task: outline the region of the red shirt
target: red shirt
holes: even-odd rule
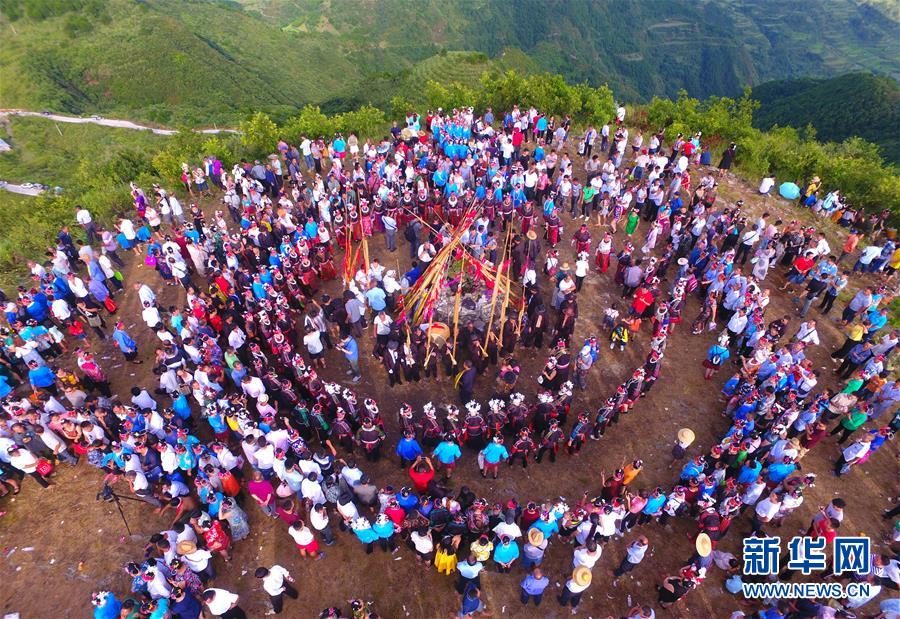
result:
[[[434,478],[435,474],[433,470],[428,469],[418,473],[412,465],[409,470],[409,474],[418,493],[422,493],[426,492],[429,482]]]
[[[654,301],[654,297],[648,289],[644,288],[641,288],[636,291],[634,300],[632,306],[635,312],[640,316]]]
[[[393,523],[398,526],[402,526],[403,522],[405,518],[405,512],[402,507],[396,506],[398,507],[390,507],[386,508],[384,513],[388,516]]]
[[[811,538],[816,539],[819,537],[824,537],[827,545],[830,545],[837,535],[837,531],[833,529],[825,530],[825,519],[815,522],[813,528]]]
[[[811,258],[800,256],[794,262],[793,266],[799,273],[804,274],[811,270],[815,264],[815,261]]]

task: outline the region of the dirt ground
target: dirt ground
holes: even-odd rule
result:
[[[148,505],[122,500],[122,508],[134,535],[128,536],[114,504],[93,500],[102,483],[99,472],[83,463],[73,468],[63,464],[46,492],[27,478],[18,497],[0,499],[0,508],[9,511],[0,521],[0,612],[17,612],[25,619],[59,616],[89,616],[91,591],[110,589],[120,597],[127,594],[130,580],[121,568],[128,560],[141,560],[146,537],[168,527],[170,520],[154,514]],[[679,469],[668,467],[672,442],[679,427],[691,427],[698,436],[688,456],[704,453],[728,428],[718,393],[728,373],[704,382],[700,364],[713,336],[690,336],[688,327],[700,308],[696,298],[689,300],[684,320],[670,339],[660,379],[648,397],[598,442],[589,442],[579,457],[560,456],[557,462],[502,469],[497,481],[479,477],[474,453],[466,451],[451,485],[455,491],[463,484],[494,502],[514,496],[521,502],[565,497],[573,502],[584,492],[599,494],[600,476],[638,457],[646,466],[632,487],[672,486]],[[230,565],[217,558],[215,586],[241,593],[243,607],[254,617],[264,616],[270,605],[252,573],[257,566],[278,563],[289,569],[298,582],[300,601],[287,600],[285,617],[312,617],[328,605],[343,605],[352,597],[371,598],[384,618],[448,617],[459,609],[459,598],[452,588],[453,578],[418,567],[407,548],[392,556],[378,550],[367,556],[353,534],[339,534],[339,541],[319,563],[301,559],[282,522],[264,518],[254,505],[248,507],[253,534],[237,544]],[[678,519],[665,528],[654,523],[606,545],[578,614],[599,619],[623,616],[632,603],[656,604],[655,584],[684,565],[694,549],[687,536],[696,529],[692,520]],[[817,484],[778,533],[787,538],[806,526],[818,507],[838,495],[848,501],[843,533],[870,535],[877,548],[889,527],[879,516],[897,490],[897,444],[887,446],[869,462],[839,481],[829,474],[838,451],[833,438],[827,438],[802,461],[803,471],[818,473]],[[370,328],[361,344],[363,380],[354,386],[346,380],[343,357],[330,352],[324,377],[351,386],[361,397],[375,397],[388,424],[390,453],[398,437],[395,412],[401,402],[409,402],[418,412],[425,401],[442,404],[458,400],[449,378],[388,388],[385,372],[370,356],[374,336]],[[483,599],[494,616],[527,617],[562,617],[570,613],[560,608],[549,592],[559,591],[570,571],[572,551],[555,540],[548,548],[543,568],[553,582],[541,607],[523,609],[518,598],[522,569],[505,576],[488,569],[483,577]],[[623,353],[604,348],[589,377],[589,390],[576,393],[573,410],[594,410],[646,355],[649,337],[645,327]],[[157,290],[162,306],[184,302],[181,289],[166,287],[137,260],[131,259],[126,274],[127,293],[118,299],[122,318],[141,347],[141,359],[151,359],[156,340],[140,319],[133,282],[146,282]],[[655,609],[659,617],[727,617],[736,609],[750,610],[722,588],[722,573],[714,568],[705,583],[670,611]],[[573,342],[578,343],[599,330],[601,312],[620,295],[609,273],[591,272],[578,296],[580,314]],[[122,367],[119,354],[109,343],[96,346],[119,394],[125,396],[132,385],[158,387],[149,365]],[[785,219],[795,210],[779,198],[763,203],[749,186],[729,176],[720,183],[720,200],[729,203],[742,196],[754,213],[763,207]],[[639,533],[650,538],[651,549],[643,563],[613,589],[610,571],[619,564],[628,542]],[[824,372],[820,388],[833,383],[828,353],[844,341],[832,320],[818,320],[823,343],[809,355]],[[539,373],[548,353],[517,349],[515,356],[523,366],[518,388],[533,402]],[[406,486],[409,479],[393,458],[362,466],[378,485]],[[387,254],[379,236],[371,244],[371,255],[391,267],[408,268],[408,250],[404,240],[395,254]],[[773,271],[765,283],[774,290],[770,318],[796,310],[791,301],[773,288],[783,282],[782,273]],[[718,547],[739,556],[741,537],[750,531],[748,519],[738,520]],[[475,397],[484,402],[492,392],[493,376],[480,377]],[[566,243],[576,228],[566,214]],[[642,222],[634,238],[642,243],[647,224]],[[625,241],[622,231],[615,237],[618,247]],[[831,235],[832,248],[839,248],[837,236]],[[115,489],[128,496],[124,482]],[[595,240],[600,231],[592,224]]]

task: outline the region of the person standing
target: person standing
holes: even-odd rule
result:
[[[223,619],[247,619],[247,614],[238,604],[240,596],[224,589],[214,588],[208,588],[202,594],[202,598],[207,607],[212,615],[217,615]]]
[[[44,476],[39,470],[39,461],[32,452],[16,445],[11,445],[7,451],[9,465],[17,470],[34,478],[42,488],[46,488],[50,486]]]
[[[484,568],[483,563],[479,561],[474,554],[470,554],[465,561],[458,562],[456,568],[459,574],[459,577],[456,584],[456,591],[461,594],[471,587],[480,588],[480,573]]]
[[[592,578],[592,574],[590,570],[583,566],[579,566],[573,572],[572,576],[566,583],[557,599],[561,606],[571,605],[574,615],[580,602],[584,591],[590,586]]]
[[[112,334],[112,339],[115,341],[126,360],[135,364],[140,364],[143,362],[137,359],[138,350],[137,345],[125,330],[124,324],[120,321],[116,323],[115,328]]]
[[[386,245],[389,252],[395,252],[397,248],[396,243],[396,234],[398,226],[397,220],[388,213],[385,213],[382,217],[382,222],[384,227],[386,239]]]
[[[284,594],[293,599],[297,599],[299,594],[295,587],[292,585],[295,581],[287,570],[281,566],[276,564],[269,568],[262,567],[258,567],[255,572],[255,576],[262,581],[263,588],[270,598],[273,608],[275,614],[280,614],[283,609],[283,599]]]
[[[463,369],[458,379],[459,396],[462,404],[466,404],[472,399],[473,395],[477,371],[471,360],[466,359],[463,364]]]
[[[337,347],[344,355],[348,362],[350,368],[347,372],[347,375],[352,375],[352,382],[359,382],[362,378],[359,366],[359,353],[358,344],[351,334],[348,333],[341,341]]]
[[[525,577],[520,584],[521,588],[520,599],[523,605],[527,605],[529,601],[533,600],[535,607],[540,606],[543,596],[545,590],[550,583],[549,579],[543,575],[539,567],[534,567],[530,574]]]
[[[99,237],[96,226],[89,211],[81,205],[76,206],[76,221],[82,226],[85,231],[88,243],[92,244],[97,241]]]
[[[630,572],[643,560],[648,548],[648,539],[642,535],[630,544],[626,549],[626,555],[618,567],[613,572],[613,579],[612,583],[614,587],[618,587],[618,580],[624,575]]]

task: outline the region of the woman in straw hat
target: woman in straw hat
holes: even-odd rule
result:
[[[561,606],[571,606],[572,610],[572,614],[576,614],[577,608],[580,603],[583,592],[590,586],[592,578],[592,572],[586,567],[580,566],[575,568],[570,579],[566,583],[561,593],[557,598],[558,601]]]
[[[695,433],[689,428],[681,428],[677,433],[676,440],[672,449],[672,461],[667,468],[670,468],[678,461],[684,457],[688,448],[695,441]]]

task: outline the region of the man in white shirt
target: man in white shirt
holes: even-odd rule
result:
[[[758,535],[762,530],[764,524],[770,522],[777,514],[781,508],[781,499],[776,492],[772,492],[769,497],[760,501],[756,506],[754,516],[752,520],[753,533]]]
[[[276,564],[269,568],[262,567],[258,567],[255,572],[255,576],[262,581],[262,585],[265,592],[269,595],[273,608],[275,614],[280,614],[283,609],[283,597],[285,594],[294,599],[298,599],[298,591],[290,584],[295,582],[287,570],[281,566]]]
[[[586,545],[578,548],[574,551],[573,560],[573,569],[582,566],[592,569],[600,558],[603,550],[597,545],[596,541],[589,539]]]
[[[51,307],[51,311],[53,315],[59,322],[66,323],[71,316],[71,308],[64,298],[58,298],[53,300]]]
[[[793,339],[808,346],[813,345],[819,345],[820,342],[815,320],[810,320],[801,324]]]
[[[261,379],[255,376],[246,375],[242,378],[241,385],[242,389],[245,395],[254,399],[259,399],[259,397],[266,393],[265,386]]]
[[[8,448],[9,464],[15,468],[33,477],[44,489],[50,485],[46,480],[37,470],[38,460],[29,450],[19,448],[16,444]]]
[[[155,497],[150,489],[148,480],[142,471],[134,470],[130,470],[124,475],[129,484],[133,493],[142,500],[158,508],[162,506],[159,500]]]
[[[88,243],[93,243],[100,238],[97,233],[96,224],[93,222],[92,217],[88,210],[81,206],[76,206],[76,221],[84,228],[87,238]]]
[[[614,578],[612,582],[613,586],[617,586],[618,579],[625,574],[629,572],[642,562],[649,546],[648,540],[645,536],[641,536],[626,547],[626,555],[620,564],[614,571]]]
[[[156,296],[152,289],[147,284],[138,284],[134,284],[134,288],[137,292],[142,305],[143,306],[147,306],[145,304],[156,305]]]
[[[151,568],[147,568],[144,573],[145,577],[149,577],[149,581],[145,578],[147,587],[147,591],[152,599],[168,598],[171,593],[171,586],[160,570]]]
[[[238,595],[224,589],[214,588],[209,588],[204,591],[202,595],[203,601],[213,616],[219,616],[223,619],[246,619],[247,616],[244,610],[238,605],[239,599]]]
[[[212,556],[211,552],[205,549],[198,548],[195,542],[185,540],[177,543],[176,549],[182,561],[188,565],[188,567],[205,581],[215,578],[216,574],[211,560]]]
[[[143,302],[142,318],[147,325],[151,330],[155,330],[157,326],[161,324],[162,319],[158,308],[147,302]]]
[[[512,516],[508,516],[505,521],[498,524],[494,527],[493,531],[496,535],[498,539],[505,536],[515,540],[522,536],[521,528],[516,524],[514,519]]]

